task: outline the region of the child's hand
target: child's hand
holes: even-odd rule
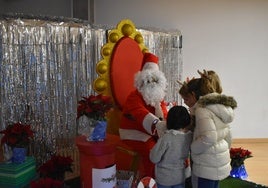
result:
[[[166,125],[166,121],[158,121],[157,125],[156,123],[156,128],[158,136],[159,137],[163,136],[165,132],[167,129]]]

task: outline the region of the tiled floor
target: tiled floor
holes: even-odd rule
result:
[[[234,139],[232,147],[242,147],[242,148],[250,150],[252,153],[253,157],[249,158],[245,160],[245,166],[248,173],[248,179],[246,180],[251,181],[260,184],[268,186],[268,139]]]

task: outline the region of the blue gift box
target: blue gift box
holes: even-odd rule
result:
[[[31,180],[33,180],[37,177],[36,168],[36,162],[34,158],[35,157],[27,157],[24,163],[19,164],[13,163],[0,163],[0,187],[3,188],[19,188],[24,187],[30,184]]]

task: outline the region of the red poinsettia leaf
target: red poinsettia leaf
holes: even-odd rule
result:
[[[244,164],[245,159],[251,157],[251,152],[248,150],[246,150],[240,147],[241,148],[231,148],[230,151],[231,163],[232,167],[237,167],[243,164]]]
[[[9,145],[13,146],[17,143],[18,139],[16,136],[10,135],[7,139],[7,141],[8,145]]]
[[[113,101],[111,101],[111,97],[102,95],[102,100],[104,103],[105,104],[109,104]]]
[[[3,143],[7,143],[9,146],[13,147],[17,146],[18,147],[25,147],[29,144],[30,138],[32,138],[34,137],[34,133],[30,125],[19,123],[21,122],[16,122],[18,123],[9,124],[6,128],[6,129],[0,132],[5,134],[5,135],[1,140],[2,145]]]
[[[65,182],[57,180],[53,180],[52,185],[52,187],[58,188],[63,187],[64,184],[63,183]]]
[[[38,180],[34,181],[33,180],[30,184],[31,188],[59,188],[63,187],[63,181],[55,180],[51,178],[45,177],[47,178],[42,178]]]
[[[1,130],[0,133],[3,134],[7,134],[8,130],[7,129],[5,130]]]
[[[26,125],[25,124],[24,129],[23,133],[24,131],[27,135],[27,136],[32,138],[34,136],[34,132],[32,130],[30,125]]]
[[[246,150],[246,154],[247,156],[251,156],[252,152],[251,152],[248,150]]]
[[[92,106],[86,106],[86,108],[84,109],[87,113],[91,113],[94,109],[93,110]]]
[[[3,144],[7,142],[7,137],[8,136],[4,135],[1,140],[1,144]]]
[[[41,187],[38,183],[37,181],[31,181],[30,183],[30,187],[33,188],[40,188]]]
[[[83,115],[85,115],[90,118],[97,120],[102,120],[105,118],[106,112],[108,112],[112,107],[112,101],[110,96],[105,96],[101,94],[95,96],[93,95],[91,95],[87,97],[82,97],[82,100],[78,102],[77,113],[77,118],[78,118]],[[83,108],[82,106],[81,104],[83,104]]]
[[[54,164],[52,160],[49,160],[46,162],[38,168],[38,172],[43,176],[46,176],[51,173],[55,171],[55,169],[56,169]]]
[[[91,95],[87,98],[87,102],[92,103],[97,100],[98,100],[98,96]]]
[[[11,133],[16,134],[21,134],[23,131],[23,129],[21,125],[17,123],[18,124],[14,124],[13,129],[12,127]]]

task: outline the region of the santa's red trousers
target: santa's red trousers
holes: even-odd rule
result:
[[[154,166],[156,166],[151,162],[149,157],[150,151],[155,144],[156,144],[156,140],[154,138],[150,138],[148,141],[144,142],[140,141],[128,140],[121,140],[124,145],[130,149],[138,153],[141,158],[140,159],[140,163],[138,169],[139,173],[141,178],[147,176],[154,178],[155,178],[154,170]]]

